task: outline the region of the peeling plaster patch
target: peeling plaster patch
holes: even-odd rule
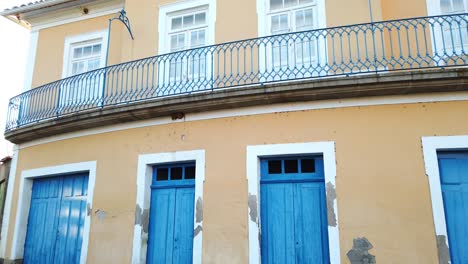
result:
[[[95,212],[95,214],[99,220],[104,220],[107,216],[107,212],[106,212],[103,210],[97,209]]]
[[[197,226],[194,230],[194,237],[195,237],[203,230],[202,227],[203,226],[198,225]]]
[[[92,212],[92,209],[89,203],[87,203],[87,208],[86,206],[87,212],[87,216],[90,216]]]
[[[201,197],[198,197],[196,204],[196,223],[201,223],[203,220],[203,202]]]
[[[439,264],[449,264],[450,262],[450,255],[448,246],[446,242],[446,236],[444,235],[437,235],[437,244],[438,252]]]
[[[357,238],[353,239],[353,248],[347,253],[348,259],[349,259],[351,264],[374,264],[376,263],[376,259],[374,255],[371,255],[368,251],[373,248],[373,245],[369,242],[367,238],[363,237],[361,238]]]
[[[250,220],[253,222],[257,223],[258,216],[257,207],[257,196],[255,195],[249,194],[248,201],[249,212]]]
[[[136,206],[135,215],[135,225],[141,225],[144,232],[146,233],[148,232],[149,218],[149,210],[147,209],[142,210],[140,206],[138,205]]]
[[[336,193],[335,186],[330,182],[328,182],[326,186],[326,196],[327,210],[327,214],[328,226],[336,227],[337,225],[337,221],[336,217],[335,212],[334,202],[337,196],[336,197]]]

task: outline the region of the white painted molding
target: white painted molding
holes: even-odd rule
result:
[[[442,151],[446,150],[453,151],[464,149],[464,150],[468,149],[468,135],[463,135],[459,136],[440,136],[422,137],[422,143],[426,174],[427,174],[429,180],[430,194],[431,196],[432,210],[436,236],[445,236],[446,240],[446,243],[450,249],[447,233],[447,231],[441,186],[437,151]]]
[[[206,45],[211,45],[215,44],[215,32],[216,10],[216,0],[186,0],[162,5],[159,8],[158,31],[158,54],[164,54],[169,52],[169,49],[167,45],[167,36],[166,38],[168,27],[168,14],[175,12],[182,11],[189,11],[196,8],[207,6],[208,29],[207,40]]]
[[[32,186],[34,178],[60,176],[70,173],[89,172],[88,182],[87,208],[92,208],[92,205],[96,174],[96,161],[74,163],[48,167],[26,170],[21,173],[19,192],[15,223],[11,251],[10,255],[11,259],[23,259],[24,247],[26,237],[27,223],[29,214],[32,191]],[[83,229],[83,238],[80,259],[80,263],[85,264],[87,261],[87,257],[90,228],[90,215],[86,214]]]
[[[108,34],[108,30],[102,30],[100,31],[90,32],[83,34],[71,36],[66,37],[64,43],[63,67],[62,68],[62,78],[70,77],[69,76],[70,56],[72,45],[76,43],[97,39],[101,39],[101,49],[100,64],[100,68],[105,67],[106,63],[105,61],[107,52]]]
[[[191,151],[181,151],[164,153],[144,154],[138,156],[137,178],[137,194],[136,198],[137,206],[142,211],[147,210],[149,218],[149,213],[151,198],[152,166],[157,164],[173,162],[195,161],[196,165],[195,172],[195,188],[194,211],[193,220],[194,218],[194,229],[199,227],[201,231],[194,237],[193,244],[193,263],[202,264],[202,245],[203,221],[197,222],[196,216],[197,200],[200,198],[203,204],[203,188],[205,173],[205,150],[193,150]],[[141,224],[135,224],[134,229],[132,256],[132,264],[146,263],[147,247],[148,234],[144,232]]]
[[[26,63],[26,67],[24,77],[23,87],[23,91],[22,92],[32,89],[32,82],[34,70],[36,54],[37,49],[38,37],[39,33],[36,31],[32,31],[29,36],[30,40],[27,58]]]
[[[161,117],[148,120],[138,121],[89,129],[80,131],[67,133],[31,141],[26,143],[20,144],[20,149],[63,140],[93,135],[124,130],[138,128],[162,125],[181,122],[195,121],[222,118],[275,113],[280,112],[288,112],[338,108],[364,106],[405,104],[437,102],[460,101],[464,101],[468,100],[468,92],[450,92],[445,93],[402,95],[379,97],[340,99],[313,101],[308,102],[286,103],[230,109],[210,111],[199,113],[187,113],[184,120],[173,120],[169,117]]]
[[[301,143],[283,144],[263,145],[247,146],[247,151],[246,170],[247,175],[249,200],[254,196],[256,200],[257,219],[256,223],[250,219],[250,207],[254,205],[249,205],[248,219],[249,241],[249,263],[254,264],[261,263],[260,244],[259,238],[261,228],[260,209],[260,158],[268,156],[306,154],[318,154],[323,155],[324,166],[325,184],[331,184],[336,187],[335,177],[336,178],[335,142],[312,142],[310,143]],[[337,221],[336,226],[328,226],[330,264],[340,264],[339,226],[337,206],[337,202],[335,198],[333,208]]]
[[[19,153],[19,145],[14,145],[13,151],[13,155],[10,168],[10,174],[9,172],[7,191],[4,208],[4,212],[3,216],[1,233],[0,244],[0,258],[7,258],[6,252],[6,248],[7,242],[9,240],[8,236],[8,232],[10,225],[11,211],[11,207],[12,203],[15,184],[17,165]]]
[[[31,31],[38,31],[44,29],[58,26],[76,22],[108,15],[115,14],[121,10],[124,7],[122,3],[121,5],[117,5],[109,7],[102,8],[96,9],[90,9],[90,13],[86,15],[83,15],[80,13],[67,18],[63,18],[63,17],[51,19],[40,23],[33,23],[33,26],[31,27]]]

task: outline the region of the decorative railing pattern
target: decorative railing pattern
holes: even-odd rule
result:
[[[43,120],[94,109],[169,96],[247,85],[280,81],[403,70],[409,70],[442,67],[465,66],[468,60],[468,14],[451,15],[415,18],[336,27],[257,38],[226,43],[161,55],[123,63],[99,69],[49,83],[23,93],[10,99],[6,127],[8,131]]]

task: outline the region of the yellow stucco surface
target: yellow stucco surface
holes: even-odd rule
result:
[[[139,154],[155,153],[202,149],[206,150],[206,172],[204,186],[203,263],[248,263],[248,216],[246,166],[246,147],[250,145],[329,141],[336,141],[337,176],[336,181],[342,263],[348,263],[346,252],[352,248],[353,238],[365,236],[375,246],[370,252],[377,257],[378,263],[437,263],[437,252],[428,181],[425,173],[421,142],[421,136],[440,136],[468,134],[466,115],[468,111],[468,101],[369,106],[287,112],[166,124],[84,136],[20,149],[10,222],[14,223],[16,211],[20,174],[23,170],[86,161],[97,161],[96,181],[91,219],[91,229],[87,263],[129,263],[131,258],[136,196],[137,159]],[[105,219],[97,219],[96,210],[102,210],[107,213]],[[9,231],[7,252],[10,252],[13,223]]]

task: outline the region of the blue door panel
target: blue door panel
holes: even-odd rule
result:
[[[261,209],[261,251],[262,263],[301,263],[324,264],[329,263],[328,234],[328,228],[326,214],[325,190],[322,158],[318,157],[282,157],[266,159],[261,161],[261,185],[260,189]],[[305,161],[312,165],[305,166]],[[272,163],[274,167],[270,169]]]
[[[173,237],[175,209],[175,191],[172,189],[157,189],[152,191],[151,198],[150,219],[148,249],[147,263],[172,263],[173,245],[174,240]]]
[[[464,153],[444,153],[439,155],[439,166],[443,199],[444,204],[449,243],[451,258],[453,264],[464,263],[468,263],[468,250],[465,249],[468,244],[468,154]]]
[[[24,263],[79,263],[81,251],[84,221],[86,210],[86,203],[88,176],[87,173],[67,176],[46,178],[34,180],[32,194],[25,245]]]
[[[173,263],[192,263],[193,249],[193,243],[194,221],[193,214],[194,216],[194,188],[177,188],[176,191],[176,202],[175,221],[174,240],[174,244]]]
[[[262,220],[262,261],[265,263],[294,263],[295,250],[294,239],[294,233],[293,200],[289,198],[293,196],[293,184],[262,184],[261,189],[262,205],[261,210]]]
[[[296,233],[296,263],[325,263],[329,259],[328,254],[328,237],[327,228],[326,209],[325,205],[322,201],[325,196],[325,192],[323,184],[317,183],[301,183],[295,185],[294,201],[295,205],[295,228],[301,231]]]

